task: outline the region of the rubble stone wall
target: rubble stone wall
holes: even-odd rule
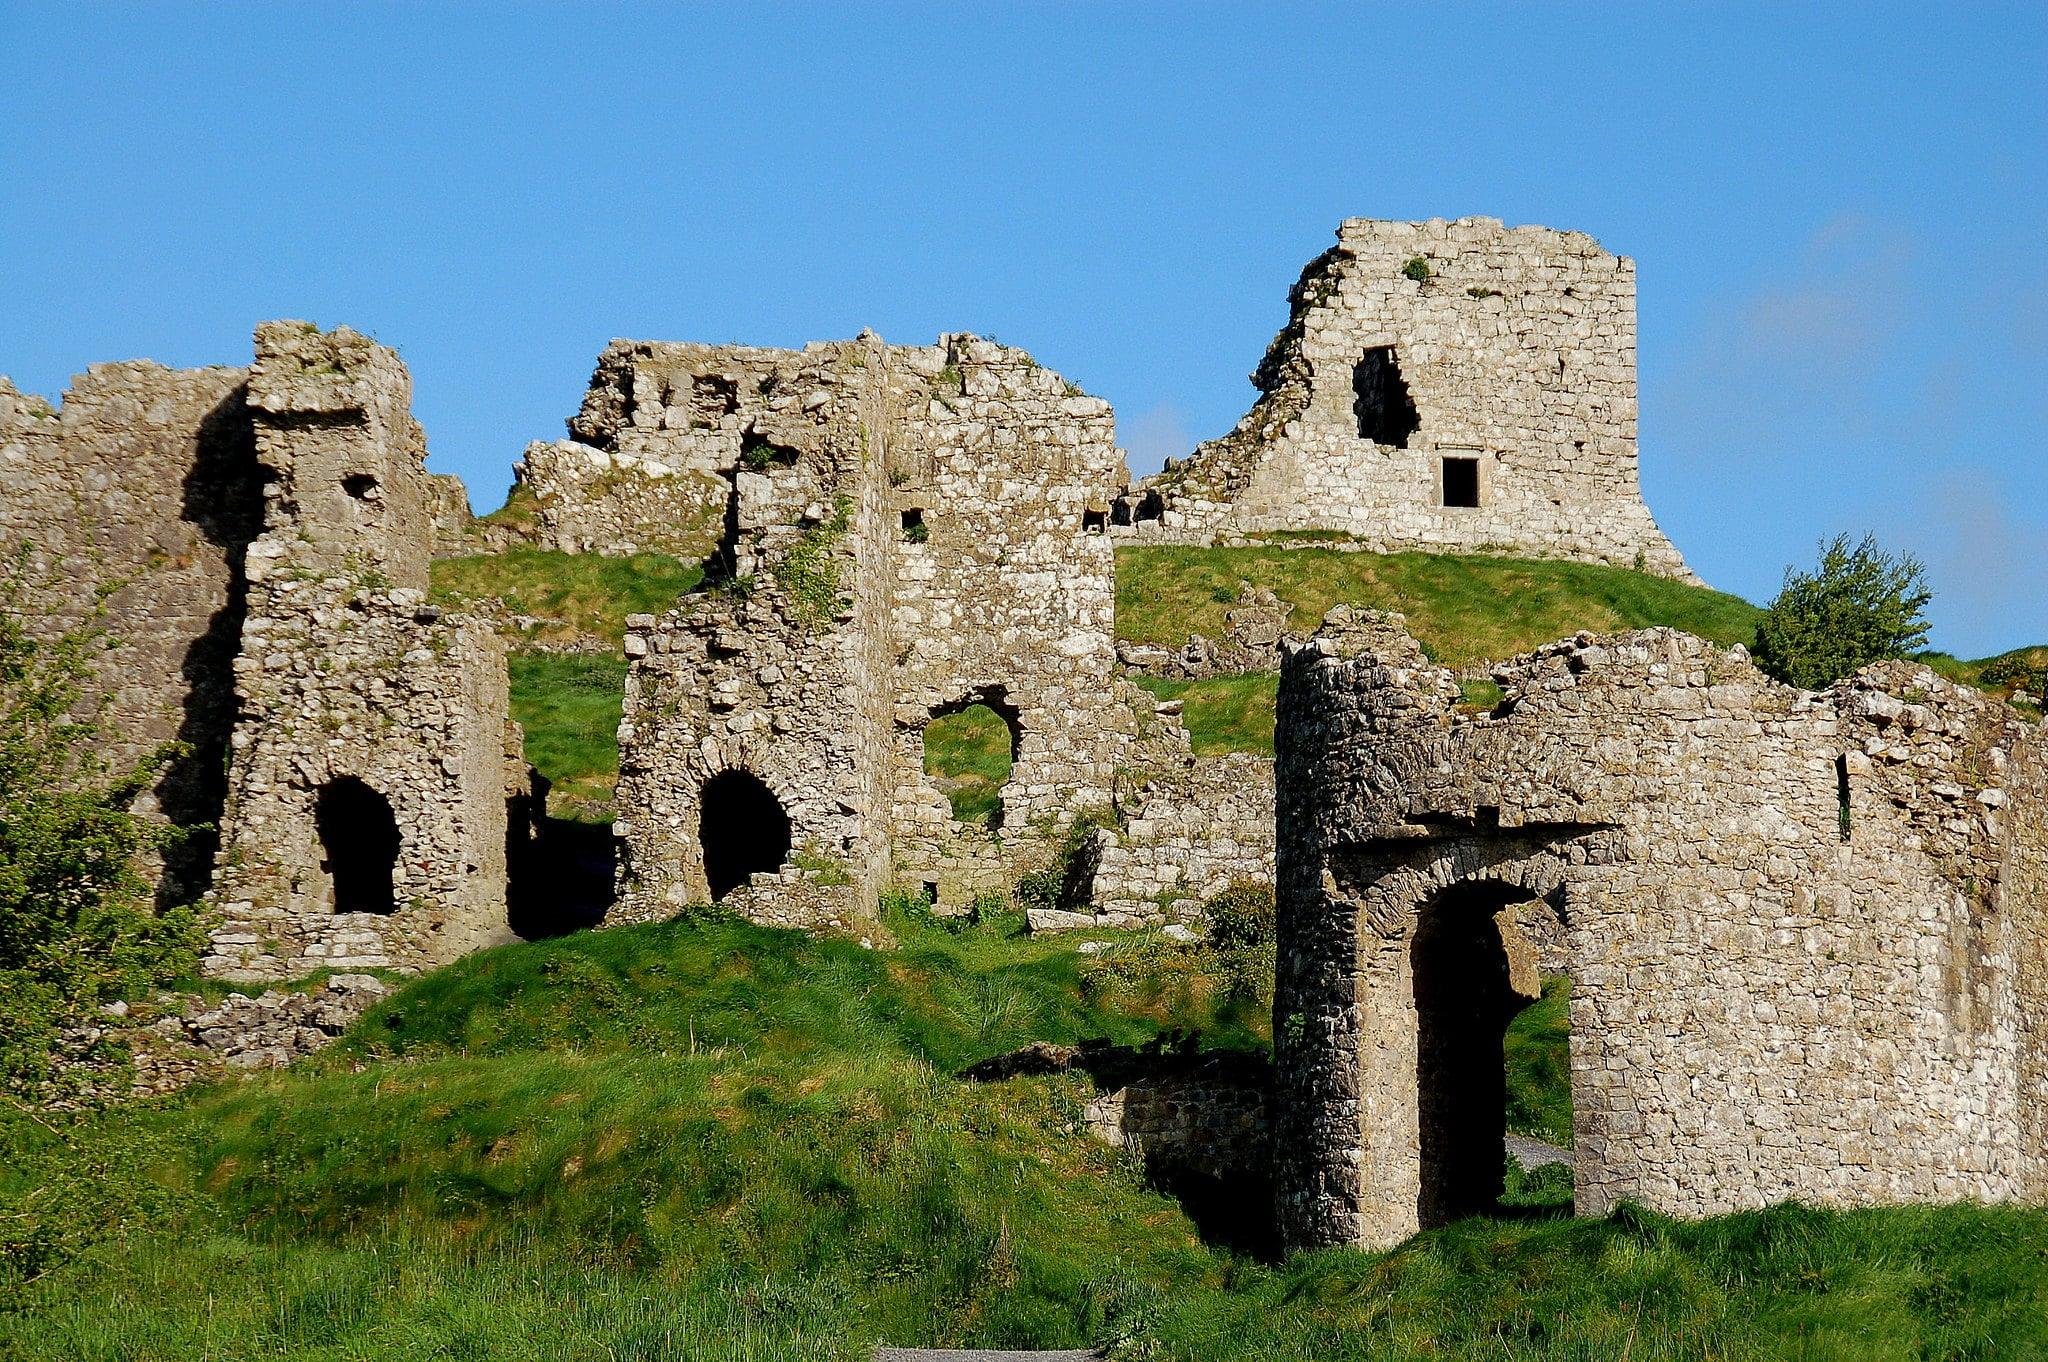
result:
[[[1262,395],[1233,432],[1131,488],[1117,505],[1118,533],[1159,542],[1207,543],[1274,530],[1340,530],[1375,551],[1500,552],[1613,563],[1689,580],[1691,575],[1642,502],[1637,473],[1634,266],[1582,234],[1469,218],[1420,222],[1344,221],[1335,247],[1310,264],[1290,294],[1291,316],[1252,378]]]
[[[424,468],[425,440],[410,414],[410,378],[394,353],[345,328],[331,333],[288,321],[259,327],[249,393],[259,458],[267,471],[265,531],[247,550],[248,616],[235,672],[239,709],[215,900],[221,912],[205,966],[236,979],[288,976],[323,967],[420,967],[440,964],[506,933],[507,802],[525,788],[523,765],[508,759],[509,695],[503,645],[486,625],[428,605],[425,592],[438,496]],[[388,857],[388,894],[371,895],[367,909],[336,900],[337,875]]]
[[[1388,1244],[1412,1234],[1453,1180],[1498,1186],[1499,1113],[1466,1105],[1463,1131],[1443,1125],[1458,1091],[1499,1077],[1435,1067],[1417,943],[1425,932],[1493,942],[1463,957],[1462,988],[1482,990],[1526,948],[1515,918],[1553,912],[1564,922],[1570,976],[1578,1209],[1599,1214],[1626,1197],[1676,1215],[1707,1215],[1797,1198],[1818,1204],[2037,1199],[2047,1194],[2037,1100],[2042,1065],[2040,915],[2042,729],[2006,706],[1918,667],[1886,663],[1816,695],[1767,680],[1743,654],[1668,630],[1562,641],[1494,670],[1507,698],[1490,713],[1463,712],[1452,675],[1429,664],[1395,618],[1339,611],[1285,662],[1277,734],[1280,962],[1276,1006],[1281,1222],[1291,1244]]]
[[[519,547],[620,557],[655,551],[694,562],[703,559],[719,541],[729,484],[716,472],[700,466],[674,466],[652,456],[561,440],[531,443],[513,467],[514,482],[505,511],[469,523],[466,535],[450,549],[459,552],[499,551]]]
[[[721,770],[743,770],[768,787],[789,823],[788,859],[762,868],[734,900],[753,916],[858,927],[889,880],[934,883],[949,903],[1013,879],[1080,809],[1109,803],[1113,777],[1138,725],[1130,693],[1114,679],[1112,557],[1105,519],[1119,464],[1109,409],[1018,352],[964,335],[927,347],[890,347],[866,337],[794,351],[620,342],[607,350],[572,432],[588,444],[722,480],[728,493],[712,580],[666,615],[631,620],[618,830],[626,848],[617,921],[655,915],[707,894],[702,793]],[[1015,761],[997,830],[959,822],[923,769],[923,728],[937,713],[985,702],[1013,723]]]
[[[101,755],[118,771],[174,738],[190,745],[191,753],[170,765],[141,808],[183,825],[217,820],[225,792],[222,774],[234,709],[231,668],[242,625],[241,555],[261,525],[260,481],[244,396],[247,372],[233,367],[175,370],[146,362],[95,365],[75,381],[57,409],[0,379],[0,549],[11,556],[27,547],[35,626],[55,634],[94,622],[113,646],[101,659]],[[166,897],[187,898],[204,888],[212,847],[202,840],[166,869]],[[99,589],[118,587],[101,603]]]
[[[1272,759],[1243,752],[1211,757],[1186,757],[1176,767],[1155,771],[1142,786],[1118,800],[1125,812],[1117,827],[1096,830],[1089,852],[1092,887],[1091,917],[1070,923],[1033,918],[1034,925],[1140,925],[1166,921],[1199,922],[1206,902],[1239,881],[1270,884],[1274,877],[1274,765]]]

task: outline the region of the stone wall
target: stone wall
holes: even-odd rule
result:
[[[857,925],[889,880],[931,884],[948,904],[1009,881],[1044,851],[1075,811],[1109,803],[1112,778],[1139,725],[1132,690],[1114,679],[1112,557],[1105,529],[1109,495],[1120,467],[1109,409],[1019,352],[968,336],[947,336],[935,347],[890,347],[871,336],[794,351],[620,342],[607,351],[572,432],[581,440],[725,480],[724,534],[708,585],[665,616],[632,620],[618,824],[626,850],[617,920],[635,920],[717,892],[759,918]],[[1014,763],[995,828],[954,820],[944,793],[924,776],[923,728],[936,715],[978,701],[1012,724]],[[750,848],[703,795],[725,771],[724,788],[755,802],[774,835]],[[743,885],[707,866],[729,846],[759,852]],[[791,883],[813,886],[792,908]],[[837,887],[840,909],[819,908]]]
[[[647,452],[633,452],[617,447],[667,444],[670,433],[657,426],[650,433],[630,429],[609,434],[606,449],[567,440],[531,443],[513,467],[514,483],[504,509],[468,523],[466,534],[449,551],[477,552],[526,547],[563,552],[624,556],[653,551],[695,562],[705,557],[719,542],[728,489],[725,479],[701,457],[702,440],[674,439],[686,461],[675,465]]]
[[[233,721],[232,665],[242,624],[241,554],[260,526],[261,504],[252,430],[244,404],[246,371],[234,368],[173,370],[145,362],[96,365],[77,379],[57,410],[0,382],[0,551],[12,555],[26,545],[33,592],[31,626],[57,633],[93,620],[101,586],[117,586],[96,618],[113,648],[101,657],[101,755],[118,771],[174,738],[191,746],[144,798],[142,809],[181,824],[212,823],[221,813],[228,733]],[[167,899],[187,899],[204,888],[212,856],[211,840],[199,837],[167,865],[163,893]]]
[[[1377,551],[1499,552],[1614,563],[1688,580],[1692,577],[1641,501],[1637,472],[1634,266],[1583,235],[1472,218],[1409,223],[1351,219],[1339,226],[1337,246],[1310,264],[1290,294],[1291,315],[1252,378],[1262,395],[1233,432],[1134,486],[1116,504],[1117,533],[1159,542],[1208,543],[1278,530],[1338,530]]]
[[[1428,663],[1394,617],[1339,611],[1285,662],[1277,734],[1280,959],[1276,1006],[1281,1223],[1291,1244],[1383,1244],[1488,1203],[1500,1188],[1500,1033],[1525,996],[1526,920],[1561,919],[1571,977],[1577,1205],[1598,1214],[1628,1197],[1670,1214],[1707,1215],[1793,1198],[1829,1205],[1931,1200],[2040,1200],[2048,1191],[2039,1113],[2043,1047],[2041,728],[2006,706],[1916,667],[1881,665],[1816,696],[1768,681],[1745,656],[1666,629],[1560,642],[1494,670],[1506,698],[1489,713],[1460,710],[1454,677]]]
[[[486,625],[429,606],[425,591],[438,496],[424,468],[425,440],[410,413],[410,378],[395,354],[344,328],[328,334],[297,322],[260,326],[249,390],[259,460],[266,471],[264,532],[247,550],[248,615],[234,669],[239,710],[215,899],[221,914],[206,961],[208,971],[236,979],[287,976],[323,967],[431,966],[505,935],[508,807],[527,785],[509,709],[503,645]]]

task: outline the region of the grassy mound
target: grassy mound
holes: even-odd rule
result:
[[[1195,755],[1216,755],[1235,751],[1272,756],[1278,682],[1278,673],[1255,673],[1187,681],[1136,675],[1133,680],[1159,699],[1183,701],[1182,721],[1188,732]]]
[[[0,1357],[40,1358],[865,1359],[875,1343],[1114,1348],[1118,1356],[1163,1360],[1519,1357],[1884,1358],[2041,1356],[2048,1297],[2048,1215],[1973,1207],[1826,1214],[1793,1207],[1686,1226],[1630,1209],[1602,1221],[1480,1219],[1423,1235],[1391,1253],[1326,1252],[1267,1267],[1203,1245],[1177,1204],[1147,1187],[1136,1161],[1085,1138],[1078,1118],[1089,1089],[1074,1075],[971,1086],[948,1077],[959,1065],[1033,1038],[1142,1040],[1169,1027],[1197,1027],[1218,1044],[1259,1044],[1203,950],[1121,940],[1092,957],[1065,943],[899,918],[901,949],[873,952],[708,916],[496,949],[419,980],[370,1013],[341,1044],[296,1070],[196,1093],[175,1106],[51,1124],[0,1108]],[[1152,966],[1139,973],[1098,963],[1142,950]]]
[[[1738,597],[1621,568],[1588,564],[1422,553],[1374,554],[1300,545],[1281,547],[1121,547],[1117,549],[1117,634],[1125,640],[1178,648],[1190,634],[1223,635],[1225,611],[1235,602],[1240,581],[1269,589],[1294,608],[1291,626],[1307,630],[1339,603],[1401,611],[1424,648],[1441,664],[1457,668],[1517,654],[1582,630],[1606,632],[1658,625],[1680,628],[1723,644],[1752,642],[1760,610]]]

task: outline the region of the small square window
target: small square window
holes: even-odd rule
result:
[[[1475,508],[1480,505],[1479,464],[1477,458],[1448,456],[1442,460],[1442,494],[1444,507]]]
[[[1108,514],[1107,510],[1090,509],[1084,511],[1083,524],[1084,532],[1097,534],[1106,533]]]
[[[922,508],[903,509],[900,514],[900,522],[903,541],[922,544],[927,541],[929,533]]]

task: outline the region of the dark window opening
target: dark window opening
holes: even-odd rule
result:
[[[780,871],[790,855],[791,829],[785,811],[773,793],[751,772],[727,769],[708,780],[701,789],[699,838],[710,895],[715,902],[747,884],[754,874]]]
[[[341,482],[346,493],[352,498],[359,501],[366,501],[376,499],[378,492],[378,482],[375,477],[365,474],[356,474],[345,477]]]
[[[1420,1169],[1418,1216],[1422,1228],[1434,1228],[1468,1216],[1494,1213],[1504,1189],[1507,1092],[1504,1043],[1509,1021],[1529,1002],[1511,986],[1509,960],[1495,915],[1520,892],[1496,885],[1467,885],[1451,890],[1423,912],[1412,939],[1410,960],[1417,1020],[1417,1066]]]
[[[927,880],[922,883],[922,899],[928,905],[936,905],[939,899],[940,885],[938,881]]]
[[[1479,479],[1479,463],[1475,457],[1445,457],[1442,462],[1443,506],[1457,508],[1477,508],[1480,504]]]
[[[1837,759],[1836,767],[1839,814],[1839,837],[1844,843],[1852,839],[1852,812],[1848,757],[1845,753]]]
[[[315,807],[315,825],[323,853],[322,867],[331,879],[333,912],[390,914],[396,909],[394,876],[401,838],[390,803],[382,794],[355,777],[343,777],[324,786]]]
[[[1420,427],[1419,415],[1401,373],[1394,346],[1367,348],[1354,371],[1354,407],[1360,435],[1380,445],[1404,449]]]
[[[929,529],[924,519],[923,509],[912,508],[903,510],[900,515],[900,524],[903,541],[913,543],[925,543],[929,537]]]
[[[1157,490],[1149,490],[1140,498],[1135,511],[1135,520],[1140,522],[1159,520],[1163,517],[1164,505],[1163,497]]]
[[[766,471],[773,468],[795,466],[799,457],[798,451],[770,439],[750,427],[741,436],[740,461],[742,466],[753,471]]]
[[[1106,510],[1089,509],[1084,511],[1083,522],[1083,532],[1088,533],[1106,533],[1108,514]]]

